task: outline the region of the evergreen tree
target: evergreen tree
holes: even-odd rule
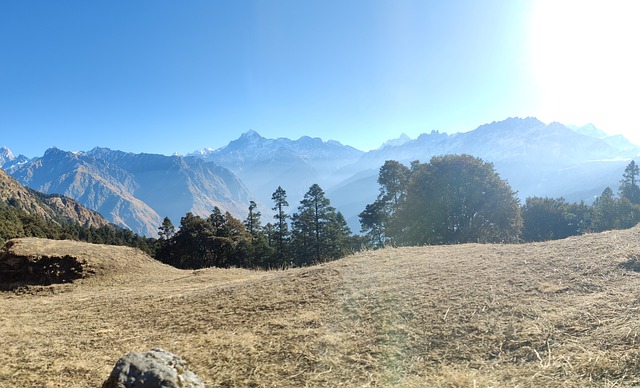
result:
[[[249,213],[244,223],[247,231],[251,236],[251,242],[247,252],[247,260],[253,267],[268,267],[272,265],[271,258],[273,255],[273,251],[270,245],[270,239],[272,231],[272,226],[269,222],[264,229],[261,225],[261,212],[256,210],[257,205],[254,201],[250,201]]]
[[[351,242],[352,240],[352,234],[345,218],[342,213],[338,211],[333,219],[329,222],[329,239],[333,242],[330,246],[331,250],[330,257],[336,259],[343,257],[348,254],[352,253],[354,249]]]
[[[158,228],[159,230],[158,234],[161,240],[168,240],[173,236],[175,232],[175,228],[171,221],[169,217],[165,217],[160,227]]]
[[[261,215],[261,212],[257,211],[257,205],[255,201],[251,201],[248,210],[248,215],[245,221],[245,225],[248,232],[255,238],[260,234],[261,230],[261,223],[260,219]]]
[[[337,226],[337,218],[335,209],[330,204],[329,199],[325,197],[325,193],[318,184],[313,184],[305,195],[298,208],[298,213],[295,214],[292,223],[293,245],[296,251],[296,256],[298,264],[307,264],[315,262],[322,262],[335,257],[336,253],[333,244],[338,242],[331,239],[336,238],[343,225]]]
[[[623,176],[619,190],[621,198],[625,198],[633,204],[638,205],[640,204],[640,188],[638,185],[638,177],[640,174],[640,167],[632,160],[627,166],[624,171]]]
[[[288,221],[289,215],[285,212],[284,208],[290,206],[288,205],[286,192],[280,185],[273,194],[272,199],[274,202],[274,207],[271,209],[276,212],[274,216],[276,223],[274,224],[273,235],[273,239],[275,242],[275,257],[276,265],[283,263],[286,259],[287,249],[287,243],[289,238]]]
[[[593,231],[598,232],[615,229],[617,228],[617,224],[618,203],[611,188],[607,187],[600,196],[596,198],[593,205],[594,213],[592,229]]]

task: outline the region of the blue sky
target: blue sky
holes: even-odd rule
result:
[[[147,1],[31,1],[0,2],[0,145],[6,145],[16,154],[37,156],[53,145],[66,150],[88,150],[98,145],[133,152],[182,154],[206,147],[221,147],[251,128],[266,137],[298,137],[307,135],[336,140],[366,151],[404,132],[412,137],[433,130],[452,132],[471,130],[484,123],[516,116],[537,116],[540,120],[582,125],[590,122],[609,133],[621,133],[640,144],[640,128],[635,113],[640,105],[637,41],[640,31],[634,19],[640,8],[634,1],[460,1],[351,0],[347,1]]]

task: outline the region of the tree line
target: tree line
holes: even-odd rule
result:
[[[529,197],[522,206],[515,193],[506,181],[501,179],[491,164],[469,155],[434,156],[429,163],[412,162],[408,167],[396,161],[387,161],[380,169],[378,180],[380,186],[378,198],[366,207],[359,216],[366,244],[376,248],[389,245],[400,246],[478,242],[507,243],[539,241],[558,239],[590,232],[628,228],[640,223],[640,189],[638,185],[639,166],[632,160],[624,170],[617,197],[609,187],[590,205],[583,203],[568,203],[562,198]]]
[[[73,240],[101,244],[130,246],[141,249],[143,252],[153,255],[156,249],[156,239],[143,237],[138,235],[130,230],[122,228],[112,224],[97,228],[84,226],[61,218],[55,221],[49,221],[41,216],[29,213],[21,208],[19,201],[13,199],[0,204],[0,246],[4,245],[9,239],[23,237],[35,237],[62,240]]]
[[[159,240],[156,259],[176,267],[192,269],[212,266],[221,267],[279,268],[291,266],[300,266],[337,259],[357,249],[358,238],[352,234],[343,215],[333,207],[320,186],[314,183],[309,189],[300,202],[296,212],[290,215],[286,212],[289,205],[286,192],[282,187],[278,187],[272,195],[274,220],[263,225],[262,215],[255,202],[250,201],[247,218],[242,221],[234,217],[228,212],[223,213],[217,206],[207,218],[188,213],[181,218],[179,228],[175,227],[169,218],[165,218],[159,229]]]
[[[624,170],[617,194],[608,186],[591,204],[566,202],[564,198],[528,197],[523,205],[507,182],[499,177],[492,164],[470,155],[447,155],[434,157],[427,163],[415,161],[408,166],[393,160],[388,161],[380,168],[378,177],[379,191],[377,198],[359,214],[362,235],[352,234],[343,215],[333,207],[320,186],[315,184],[310,187],[294,212],[290,215],[287,192],[279,186],[272,195],[272,218],[265,223],[256,203],[249,202],[247,219],[240,220],[216,207],[207,218],[187,213],[176,228],[166,216],[159,229],[158,238],[146,238],[114,225],[97,228],[90,228],[62,220],[50,222],[39,216],[28,213],[9,201],[0,205],[0,244],[13,237],[39,237],[55,239],[69,239],[96,243],[137,247],[159,260],[179,268],[227,267],[276,268],[314,264],[337,259],[360,249],[438,244],[479,243],[514,243],[558,239],[590,232],[629,228],[640,222],[640,167],[632,160]]]

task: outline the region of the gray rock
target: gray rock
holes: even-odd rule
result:
[[[144,353],[134,352],[128,354],[123,357],[117,362],[108,379],[103,383],[102,388],[205,388],[204,384],[201,378],[187,368],[185,361],[178,356],[159,348],[155,348],[150,351]]]

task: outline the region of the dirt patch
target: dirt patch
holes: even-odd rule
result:
[[[619,264],[620,268],[627,270],[636,272],[640,272],[640,261],[637,256],[633,256],[626,261],[622,263]]]
[[[183,273],[161,263],[134,248],[93,244],[64,240],[60,241],[36,238],[21,238],[8,241],[0,252],[0,289],[5,290],[23,289],[30,286],[45,286],[69,283],[100,283],[113,285],[140,281],[140,277],[144,276],[149,280],[160,279],[165,280]]]
[[[82,264],[74,257],[68,255],[63,257],[44,257],[32,262],[24,258],[9,257],[9,260],[3,260],[4,258],[0,256],[0,284],[19,285],[17,284],[50,285],[56,283],[67,283],[84,276]],[[6,264],[10,261],[16,264],[11,266]]]

